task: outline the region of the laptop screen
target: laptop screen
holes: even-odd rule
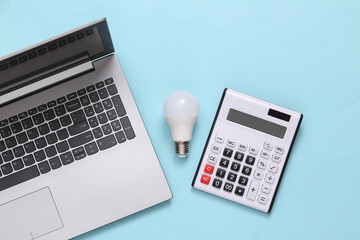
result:
[[[106,19],[99,20],[50,39],[0,59],[0,95],[2,95],[42,79],[53,74],[78,64],[101,57],[114,51],[109,30],[107,24]]]

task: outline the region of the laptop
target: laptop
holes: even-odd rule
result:
[[[0,239],[21,240],[37,239],[41,240],[68,239],[170,199],[172,194],[130,90],[119,62],[115,54],[106,19],[101,19],[84,26],[4,57],[0,59],[0,231]]]

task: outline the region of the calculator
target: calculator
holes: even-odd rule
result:
[[[223,94],[210,132],[191,186],[195,188],[250,207],[267,213],[271,211],[272,206],[292,147],[303,117],[302,114],[241,93],[227,88]]]

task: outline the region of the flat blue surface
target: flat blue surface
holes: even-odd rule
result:
[[[81,236],[76,240],[121,239],[349,239],[360,239],[359,223],[360,219],[360,178],[359,129],[360,117],[360,2],[347,0],[259,1],[71,1],[20,1],[0,0],[0,56],[7,54],[102,17],[107,17],[115,48],[174,195],[172,200]],[[218,105],[224,87],[230,88],[303,113],[304,118],[271,213],[265,214],[191,188],[191,183]],[[182,160],[175,157],[169,129],[163,117],[162,108],[164,101],[169,94],[177,90],[191,91],[197,98],[200,105],[200,115],[195,129],[189,159]]]

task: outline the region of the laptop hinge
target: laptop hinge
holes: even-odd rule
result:
[[[89,58],[85,58],[81,60],[83,61],[87,59],[89,60],[79,64],[78,63],[79,61],[74,62],[70,62],[58,68],[54,69],[53,68],[51,72],[43,73],[39,76],[35,76],[35,79],[31,79],[32,83],[12,90],[8,92],[1,95],[0,98],[0,106],[8,104],[19,99],[40,91],[61,82],[74,78],[78,76],[94,70],[93,62],[88,59]],[[26,80],[29,81],[29,79]]]

